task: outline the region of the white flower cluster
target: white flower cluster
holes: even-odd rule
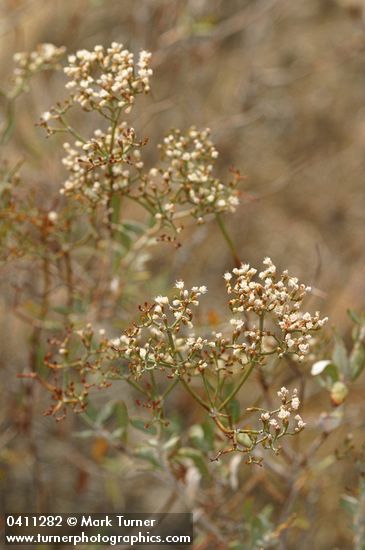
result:
[[[19,52],[14,55],[14,61],[16,65],[14,70],[15,80],[15,89],[19,88],[25,85],[27,81],[31,76],[39,71],[57,67],[66,50],[65,47],[56,47],[55,45],[48,43],[44,43],[38,45],[36,50],[31,52]]]
[[[175,286],[179,293],[171,300],[166,296],[157,296],[152,304],[141,307],[142,315],[141,321],[125,332],[118,338],[110,341],[111,349],[117,352],[117,356],[128,359],[129,367],[137,378],[145,371],[158,367],[173,374],[177,371],[182,362],[181,354],[185,345],[185,339],[179,334],[184,327],[193,328],[191,307],[199,305],[199,297],[207,292],[206,286],[194,287],[190,290],[185,289],[184,281],[177,281]]]
[[[163,144],[159,145],[163,166],[158,169],[152,169],[145,181],[146,191],[157,186],[165,192],[169,202],[174,208],[162,208],[159,214],[160,217],[173,217],[175,205],[189,205],[191,215],[201,220],[205,215],[215,212],[234,212],[239,202],[236,189],[238,177],[228,184],[223,184],[213,175],[214,163],[218,156],[218,153],[210,139],[210,129],[198,131],[194,126],[184,134],[179,130],[174,130],[164,138]]]
[[[225,185],[212,176],[213,160],[218,154],[208,137],[208,131],[197,132],[194,128],[190,130],[188,137],[184,137],[177,130],[165,139],[163,158],[170,158],[168,167],[150,169],[147,174],[143,172],[144,164],[140,151],[146,141],[137,141],[133,127],[129,129],[124,121],[113,131],[111,127],[104,133],[100,130],[96,130],[92,139],[85,143],[79,140],[72,147],[68,142],[64,146],[68,155],[62,160],[70,175],[60,193],[70,196],[83,197],[92,202],[106,204],[112,193],[133,194],[133,198],[146,203],[155,213],[155,218],[163,223],[167,222],[175,227],[175,218],[179,219],[180,209],[201,221],[206,214],[234,209],[238,202],[236,187],[238,181]],[[177,144],[173,145],[173,136],[180,136]],[[58,115],[49,114],[53,118]]]
[[[104,133],[100,130],[96,130],[92,139],[87,144],[77,140],[73,147],[68,143],[64,144],[66,155],[62,161],[69,174],[60,192],[64,195],[82,197],[93,203],[106,204],[112,193],[118,191],[124,194],[129,189],[132,172],[139,171],[143,168],[140,149],[144,143],[137,141],[133,127],[128,129],[126,123],[122,123],[113,131],[111,127]]]
[[[59,132],[68,132],[74,136],[79,134],[66,119],[66,113],[75,104],[80,104],[84,110],[96,112],[112,126],[106,132],[96,130],[93,138],[87,142],[81,137],[72,145],[65,143],[66,155],[63,162],[70,174],[60,193],[77,198],[85,198],[95,204],[108,204],[113,193],[129,194],[133,200],[138,202],[156,218],[156,227],[173,229],[174,237],[164,233],[158,239],[174,242],[182,227],[177,223],[181,218],[190,215],[202,224],[206,215],[215,213],[234,212],[239,203],[237,187],[241,178],[238,172],[234,172],[229,183],[223,183],[214,176],[213,172],[218,153],[210,139],[210,129],[200,130],[192,127],[185,133],[173,129],[159,147],[161,155],[161,164],[142,172],[143,164],[140,150],[142,143],[135,140],[134,130],[122,123],[123,113],[130,112],[138,94],[149,91],[152,72],[150,65],[151,53],[144,51],[140,52],[137,63],[132,53],[119,43],[113,42],[109,48],[98,45],[92,51],[80,50],[68,57],[68,65],[63,69],[70,80],[65,86],[72,91],[70,97],[42,114],[39,124],[50,135]]]
[[[285,387],[282,387],[277,393],[281,401],[280,408],[273,411],[268,411],[262,412],[260,418],[263,425],[262,432],[267,435],[269,443],[274,441],[288,433],[290,420],[290,419],[294,413],[294,421],[293,428],[295,434],[301,431],[305,428],[306,424],[297,412],[300,405],[300,401],[298,397],[298,393],[297,389],[294,389],[290,398],[289,390]]]
[[[194,334],[193,316],[190,305],[198,305],[198,297],[206,292],[206,286],[194,287],[189,291],[185,289],[182,280],[175,284],[180,293],[171,301],[165,296],[155,297],[155,303],[142,308],[142,319],[123,335],[120,341],[126,346],[117,346],[118,357],[126,359],[133,371],[139,375],[145,370],[155,368],[170,369],[172,374],[187,372],[197,374],[206,368],[216,371],[223,370],[232,372],[233,368],[241,370],[253,362],[264,363],[266,356],[275,354],[281,357],[286,353],[295,353],[298,359],[302,360],[309,348],[303,346],[303,342],[308,343],[312,332],[320,329],[327,319],[320,320],[317,312],[313,317],[306,313],[302,314],[299,309],[308,288],[301,284],[285,272],[277,280],[276,269],[271,260],[267,259],[264,262],[266,268],[259,276],[263,283],[253,281],[256,270],[246,265],[225,274],[228,292],[236,296],[230,300],[230,307],[234,312],[245,313],[252,311],[261,317],[259,326],[249,324],[249,319],[231,319],[227,334],[213,331],[211,335],[201,336]],[[296,410],[300,404],[296,392],[290,401],[292,410]],[[283,407],[287,400],[286,390],[282,388],[280,396],[283,400]],[[284,419],[287,410],[284,406],[278,417]],[[190,333],[182,333],[183,326],[190,329]],[[294,343],[288,344],[288,334]]]
[[[310,332],[321,328],[325,320],[319,320],[318,313],[313,317],[298,310],[308,289],[285,272],[277,277],[276,268],[268,257],[264,261],[265,269],[257,276],[263,283],[253,281],[257,271],[249,266],[244,265],[224,275],[229,293],[235,296],[230,301],[230,307],[234,312],[245,313],[253,312],[259,316],[259,326],[250,325],[250,316],[246,314],[244,320],[235,318],[220,332],[213,331],[200,336],[194,333],[193,308],[199,306],[200,297],[208,292],[206,286],[195,286],[187,290],[183,281],[179,279],[175,284],[175,295],[171,298],[165,295],[156,296],[153,302],[139,306],[140,318],[117,338],[107,339],[104,329],[98,330],[101,338],[97,345],[92,344],[93,332],[91,326],[76,332],[87,351],[87,365],[83,358],[72,362],[79,365],[84,393],[89,389],[85,373],[101,373],[103,388],[108,384],[108,376],[120,376],[120,369],[127,368],[132,376],[138,380],[145,373],[156,369],[166,374],[168,379],[179,378],[185,386],[191,377],[202,375],[204,379],[206,368],[210,377],[225,380],[239,373],[242,382],[238,384],[237,392],[256,366],[264,365],[269,355],[281,357],[286,353],[293,353],[293,347],[300,361],[306,351],[299,348],[302,336],[308,337]],[[253,407],[251,411],[260,411],[261,429],[223,429],[225,434],[233,443],[233,447],[221,451],[219,455],[236,449],[249,453],[259,444],[278,452],[274,445],[276,441],[285,435],[293,435],[305,428],[305,424],[298,412],[300,401],[296,388],[291,394],[285,386],[277,392],[282,404],[275,410],[269,411]],[[59,343],[58,353],[63,363],[68,355],[68,339]],[[226,403],[229,396],[216,403],[218,415]],[[72,403],[78,403],[74,389],[70,386],[69,395]],[[273,318],[276,331],[267,326],[268,317]],[[295,345],[288,347],[286,334],[290,333]],[[222,430],[222,423],[217,415],[215,422]],[[210,405],[202,399],[201,405],[208,410]],[[295,312],[296,318],[291,318],[290,326],[284,325]],[[60,363],[48,362],[51,368]],[[82,393],[82,404],[87,394]],[[208,402],[212,398],[207,390]],[[220,395],[215,391],[216,399]],[[196,393],[197,400],[201,399]]]
[[[138,62],[134,63],[134,55],[121,44],[117,42],[113,42],[110,47],[106,49],[100,45],[95,46],[93,51],[80,50],[68,57],[68,66],[63,70],[70,80],[65,87],[75,91],[73,95],[73,100],[81,105],[83,109],[88,110],[104,107],[110,103],[129,112],[133,105],[136,94],[150,91],[150,85],[149,80],[153,70],[149,66],[151,54],[145,51],[140,52]]]
[[[297,278],[289,276],[286,270],[278,277],[276,268],[270,258],[266,258],[263,263],[265,269],[258,274],[258,280],[254,280],[258,270],[247,264],[242,264],[240,268],[235,268],[232,273],[224,274],[228,294],[235,296],[230,301],[230,308],[234,313],[253,312],[262,319],[268,314],[274,320],[276,327],[280,329],[280,335],[275,332],[267,332],[267,336],[272,336],[280,347],[281,353],[295,353],[301,361],[309,351],[309,342],[312,337],[312,333],[320,329],[328,319],[326,318],[320,319],[318,311],[313,315],[307,312],[303,313],[300,309],[306,295],[311,289],[305,285],[298,282]],[[256,337],[253,332],[252,337]]]
[[[281,401],[280,407],[275,410],[269,411],[255,407],[246,408],[248,412],[258,411],[261,413],[259,419],[260,424],[258,429],[253,429],[248,427],[242,428],[235,428],[230,430],[224,429],[226,436],[233,441],[233,446],[221,450],[216,457],[217,460],[222,454],[226,454],[236,450],[247,454],[248,458],[248,463],[256,463],[261,464],[262,458],[255,457],[253,453],[256,448],[261,446],[265,449],[269,449],[278,454],[280,447],[276,446],[280,439],[286,436],[292,436],[297,434],[305,428],[306,424],[297,412],[300,405],[297,389],[294,389],[290,398],[289,391],[286,387],[282,387],[277,393]]]

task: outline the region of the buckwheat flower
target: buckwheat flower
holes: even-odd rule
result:
[[[278,397],[282,399],[286,399],[286,398],[289,394],[289,390],[285,387],[283,386],[277,393]]]
[[[136,65],[132,53],[125,49],[122,44],[114,42],[106,50],[100,46],[96,46],[93,51],[79,50],[76,54],[68,57],[68,66],[63,70],[70,80],[66,87],[73,90],[72,100],[78,103],[86,110],[101,108],[109,104],[129,111],[134,103],[135,95],[143,92],[147,93],[150,89],[149,79],[152,74],[152,70],[149,66],[151,55],[143,50]]]
[[[209,129],[199,131],[193,128],[184,134],[178,130],[174,130],[164,138],[163,142],[159,147],[161,151],[161,159],[164,165],[156,172],[148,174],[153,177],[153,185],[156,185],[156,177],[159,172],[163,180],[163,186],[169,190],[168,203],[172,203],[176,206],[191,206],[190,212],[201,224],[205,215],[216,212],[234,211],[238,203],[238,198],[235,189],[238,183],[238,174],[230,184],[223,184],[213,175],[214,161],[217,157],[217,153],[209,137]]]
[[[180,290],[184,289],[184,285],[185,286],[183,281],[181,280],[177,280],[175,284],[175,288],[180,289]]]
[[[286,343],[288,347],[289,348],[291,348],[295,345],[295,341],[289,337],[291,336],[289,335],[287,335],[285,339]]]
[[[265,269],[258,274],[258,280],[254,279],[258,270],[252,268],[247,264],[243,264],[238,268],[234,268],[232,273],[224,276],[227,288],[227,292],[233,296],[230,302],[230,308],[235,313],[251,312],[261,317],[265,315],[265,324],[269,326],[279,345],[278,353],[279,357],[283,357],[285,353],[295,354],[299,361],[303,360],[305,355],[309,353],[309,341],[312,337],[312,333],[322,327],[327,318],[320,319],[318,311],[314,315],[301,312],[301,306],[307,291],[307,287],[299,283],[297,278],[290,278],[286,270],[281,275],[277,274],[277,270],[270,258],[264,258]]]
[[[232,274],[228,272],[226,272],[223,277],[224,277],[225,281],[227,281],[227,282],[231,280],[232,278]]]
[[[297,421],[297,426],[295,427],[295,431],[297,432],[305,428],[306,424],[302,419],[300,415],[298,413],[295,417],[296,423]]]
[[[137,140],[134,128],[128,128],[126,123],[122,122],[115,127],[110,126],[106,131],[96,130],[91,138],[85,143],[77,140],[73,146],[68,143],[64,144],[66,155],[61,161],[68,172],[68,177],[64,185],[62,194],[75,197],[79,200],[84,199],[93,204],[107,204],[113,192],[117,191],[126,196],[130,193],[131,182],[137,173],[139,174],[141,166],[135,153],[143,146],[144,142]]]
[[[283,407],[281,407],[279,412],[278,413],[277,417],[283,420],[287,420],[290,416],[290,411]]]
[[[274,418],[269,420],[269,425],[275,429],[278,430],[280,430],[280,427],[276,419],[275,420]]]
[[[233,211],[235,211],[237,206],[240,204],[238,196],[237,196],[231,195],[233,196],[228,197],[228,199],[227,199],[230,206],[232,207]]]
[[[243,321],[239,319],[234,318],[230,319],[230,324],[235,327],[235,330],[241,330],[244,326],[244,321]]]
[[[160,305],[164,305],[169,303],[169,301],[168,297],[158,295],[160,296],[155,297],[154,301],[158,304]]]
[[[291,402],[291,406],[293,410],[298,410],[298,409],[300,405],[300,401],[298,397],[293,397]]]

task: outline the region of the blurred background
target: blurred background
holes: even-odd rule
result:
[[[347,340],[352,327],[346,309],[358,310],[365,305],[364,238],[365,199],[364,180],[365,154],[365,2],[361,0],[151,0],[1,0],[0,5],[0,70],[3,83],[11,76],[13,52],[33,50],[40,41],[66,46],[69,52],[117,40],[136,52],[143,48],[153,52],[152,96],[142,99],[134,124],[150,139],[146,154],[154,159],[155,146],[170,127],[211,127],[213,139],[220,153],[218,164],[220,178],[228,180],[230,167],[238,167],[244,176],[241,204],[235,216],[227,217],[227,225],[242,260],[257,265],[265,255],[314,287],[315,304]],[[7,293],[0,300],[0,369],[1,410],[0,415],[0,495],[7,510],[32,511],[36,498],[48,510],[95,510],[97,499],[103,511],[115,506],[147,509],[156,498],[164,506],[159,483],[152,479],[146,495],[146,479],[137,472],[123,476],[123,463],[109,456],[101,441],[82,443],[69,437],[74,419],[60,424],[36,414],[32,428],[38,441],[36,452],[31,441],[17,437],[17,427],[27,424],[28,404],[13,374],[22,370],[26,358],[21,345],[25,328],[10,312]],[[28,177],[42,189],[58,189],[64,179],[58,140],[46,140],[42,131],[34,126],[40,114],[62,97],[62,75],[46,75],[32,82],[31,92],[18,100],[15,132],[4,153],[8,158],[25,159]],[[189,284],[206,284],[211,291],[212,315],[224,308],[225,295],[220,276],[233,264],[214,223],[191,230],[188,245],[170,254],[160,245],[149,264],[152,277],[164,273],[167,281],[182,277]],[[335,480],[336,469],[307,497],[307,506],[318,506],[314,524],[303,527],[308,537],[288,548],[305,548],[316,539],[316,548],[351,548],[351,534],[346,521],[337,522],[339,494],[351,480],[351,471],[345,481]],[[261,503],[285,503],[286,490],[270,480],[270,471],[261,485],[263,473],[242,472],[243,479],[261,478],[253,484]],[[326,396],[312,401],[309,416],[329,407]],[[365,412],[355,403],[351,416],[357,419]],[[153,292],[146,281],[144,295],[148,300]],[[38,411],[37,389],[31,407]],[[365,387],[358,385],[358,403]]]

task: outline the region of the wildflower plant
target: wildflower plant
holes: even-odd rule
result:
[[[306,426],[298,412],[300,402],[296,388],[290,396],[285,386],[278,392],[279,404],[270,411],[254,405],[241,410],[237,398],[252,373],[262,371],[269,362],[289,357],[300,363],[309,352],[312,336],[321,329],[326,320],[302,310],[303,300],[310,289],[285,271],[279,275],[271,259],[265,258],[262,271],[240,263],[220,215],[234,212],[239,203],[237,187],[241,179],[239,172],[234,172],[228,185],[213,175],[218,152],[210,138],[210,132],[192,127],[185,132],[173,129],[159,146],[160,162],[148,168],[143,159],[143,150],[148,138],[139,136],[125,118],[134,108],[139,95],[149,93],[152,73],[150,52],[142,51],[135,63],[133,54],[121,44],[113,42],[110,47],[96,46],[92,51],[82,50],[68,56],[65,68],[67,98],[41,115],[39,124],[49,135],[64,134],[74,139],[63,144],[65,154],[62,163],[68,173],[59,191],[62,201],[48,210],[30,202],[23,210],[7,184],[2,190],[6,201],[3,216],[10,226],[23,227],[20,232],[4,235],[9,249],[23,250],[22,257],[39,256],[43,282],[33,343],[41,346],[43,329],[49,324],[62,334],[62,325],[66,323],[66,335],[53,335],[48,339],[58,350],[46,354],[45,363],[51,376],[41,375],[35,362],[32,372],[24,375],[38,380],[51,394],[53,403],[48,412],[62,419],[70,405],[77,412],[86,412],[92,388],[106,388],[117,380],[125,380],[151,404],[151,423],[166,426],[165,402],[178,385],[204,410],[215,426],[218,439],[214,458],[236,451],[246,454],[249,461],[262,461],[255,453],[258,446],[278,452],[280,438],[300,432]],[[180,218],[189,217],[202,224],[211,214],[215,216],[231,250],[236,267],[224,275],[230,314],[219,330],[198,329],[195,312],[208,289],[204,286],[185,287],[184,281],[176,281],[174,296],[158,296],[151,302],[139,306],[139,317],[117,337],[107,337],[107,328],[95,331],[92,324],[82,325],[82,315],[76,313],[75,302],[88,302],[87,292],[74,288],[83,285],[83,279],[76,280],[76,264],[82,265],[84,245],[93,243],[99,254],[93,258],[93,277],[98,277],[98,258],[105,266],[105,256],[109,258],[106,271],[107,289],[94,316],[99,317],[106,300],[119,288],[121,267],[128,268],[134,245],[139,249],[148,246],[151,238],[174,242],[181,231]],[[30,76],[45,67],[57,68],[65,50],[48,44],[39,47],[36,53],[16,55],[16,83],[25,89]],[[146,225],[135,232],[126,249],[120,237],[132,223],[123,221],[125,199],[136,203],[146,211]],[[88,138],[73,124],[70,115],[77,106],[101,124]],[[52,294],[52,285],[55,281],[66,289],[64,311]],[[87,223],[87,232],[80,233],[79,217]],[[246,418],[254,413],[257,417],[253,427]],[[54,315],[54,311],[63,311],[62,319]],[[117,316],[118,300],[112,310]]]
[[[48,135],[63,132],[77,139],[73,144],[66,142],[64,146],[66,155],[62,161],[69,175],[59,193],[84,202],[93,210],[100,204],[107,208],[110,223],[118,221],[121,197],[126,197],[142,206],[153,218],[157,231],[166,226],[176,234],[181,229],[176,220],[191,215],[201,223],[207,215],[234,211],[239,203],[236,188],[241,177],[236,172],[228,186],[222,183],[213,175],[214,163],[219,154],[210,140],[208,129],[202,131],[192,128],[185,135],[176,129],[167,135],[160,146],[161,164],[146,169],[142,154],[147,138],[137,137],[135,129],[123,118],[131,113],[139,94],[150,92],[150,78],[153,72],[150,67],[151,53],[141,51],[136,64],[133,55],[121,44],[114,42],[108,49],[96,45],[93,51],[82,50],[68,57],[68,65],[63,69],[69,80],[65,86],[72,92],[65,102],[42,114],[39,124],[47,130]],[[83,137],[67,120],[68,111],[76,105],[81,106],[84,111],[97,114],[104,129],[95,130],[93,136]]]
[[[177,221],[189,215],[201,224],[209,214],[216,216],[223,234],[228,237],[220,214],[234,212],[239,203],[237,187],[241,179],[239,172],[234,172],[231,183],[224,184],[213,174],[218,152],[211,141],[209,130],[190,129],[185,133],[175,129],[168,134],[159,147],[160,163],[150,167],[145,166],[143,151],[148,139],[139,136],[125,118],[135,106],[138,96],[150,92],[151,53],[142,50],[137,60],[122,44],[114,42],[110,47],[96,46],[92,51],[82,50],[68,56],[64,72],[68,80],[66,86],[69,96],[41,116],[39,124],[49,135],[64,134],[74,138],[74,143],[65,142],[63,163],[67,176],[59,192],[68,204],[46,211],[28,207],[25,214],[8,207],[5,212],[12,224],[17,220],[29,232],[29,225],[35,225],[36,232],[30,231],[33,238],[25,240],[24,253],[43,249],[43,299],[41,307],[41,323],[51,312],[50,287],[50,267],[62,260],[64,265],[57,275],[67,287],[67,332],[65,338],[51,337],[50,341],[58,345],[57,357],[47,353],[45,363],[53,375],[45,378],[35,371],[27,376],[38,379],[51,394],[54,402],[49,412],[62,417],[70,404],[75,411],[86,411],[91,387],[107,387],[117,378],[124,379],[154,403],[152,424],[164,419],[164,401],[178,383],[204,409],[228,444],[216,456],[239,450],[253,460],[253,452],[258,445],[277,451],[277,442],[285,435],[293,435],[303,429],[305,424],[297,413],[299,400],[296,389],[290,398],[285,387],[278,393],[282,403],[272,411],[250,406],[234,420],[230,407],[253,371],[264,367],[268,360],[275,356],[280,359],[289,354],[301,362],[309,351],[312,334],[320,329],[326,320],[302,311],[302,302],[309,289],[285,271],[279,276],[271,259],[265,258],[262,272],[243,263],[224,275],[232,318],[223,323],[222,330],[197,335],[194,312],[207,289],[204,285],[187,289],[183,280],[176,283],[174,297],[157,296],[154,301],[140,306],[140,316],[120,337],[108,339],[104,328],[97,339],[91,323],[84,328],[74,328],[74,271],[72,257],[90,239],[98,243],[96,232],[100,232],[110,241],[119,244],[122,231],[122,198],[134,201],[146,211],[148,235],[173,242],[182,228]],[[42,68],[57,67],[64,50],[47,44],[39,47],[36,53],[17,55],[16,83],[23,87],[28,78]],[[76,107],[99,118],[101,127],[87,137],[69,121],[70,111]],[[79,230],[73,219],[77,212],[87,215],[90,231],[85,237],[75,241],[75,235]],[[113,244],[111,255],[111,276],[119,270],[130,251],[117,250]],[[257,427],[251,428],[244,425],[245,413],[258,412]],[[160,389],[155,380],[156,375],[165,377],[169,385]],[[150,394],[143,385],[145,376],[153,379]],[[171,231],[175,236],[158,235],[164,227]],[[202,386],[196,389],[196,379],[202,380]],[[53,240],[55,253],[48,253]],[[84,354],[72,357],[81,348]],[[294,415],[293,425],[288,421]]]
[[[307,288],[285,272],[277,277],[276,268],[270,259],[265,258],[263,271],[258,274],[262,283],[251,280],[258,271],[246,264],[224,275],[229,295],[237,296],[229,301],[230,308],[237,316],[230,319],[221,331],[196,335],[194,309],[199,307],[200,299],[208,291],[205,286],[186,288],[182,280],[176,282],[174,296],[157,296],[153,302],[140,305],[140,317],[118,337],[107,339],[104,328],[98,338],[90,326],[83,330],[77,330],[75,335],[80,337],[84,356],[72,356],[71,332],[64,341],[56,343],[59,347],[55,357],[46,359],[49,368],[57,373],[70,370],[77,372],[77,383],[73,377],[64,390],[57,383],[57,374],[54,385],[48,387],[55,402],[49,414],[65,413],[68,404],[78,411],[86,410],[90,386],[106,387],[114,379],[123,379],[143,394],[153,404],[151,424],[164,422],[164,401],[178,384],[205,410],[229,445],[220,449],[216,457],[236,451],[247,454],[249,461],[255,461],[254,450],[258,446],[278,452],[278,442],[282,437],[298,433],[306,426],[298,412],[300,402],[296,388],[291,395],[285,386],[277,393],[281,401],[276,408],[270,411],[257,407],[246,407],[245,411],[236,411],[236,419],[232,418],[231,406],[235,398],[254,370],[263,368],[274,355],[280,360],[285,355],[295,356],[300,362],[309,351],[312,335],[320,329],[327,319],[320,319],[317,311],[314,316],[300,310]],[[257,425],[254,429],[244,425],[245,414],[258,412]],[[168,386],[157,384],[156,377],[167,379]],[[153,382],[149,385],[144,384],[146,377]],[[202,382],[197,388],[196,379]]]
[[[172,129],[156,148],[156,162],[146,161],[145,148],[149,140],[131,125],[140,95],[150,93],[153,60],[150,53],[142,50],[137,58],[123,45],[114,41],[109,47],[98,46],[69,55],[63,70],[67,97],[41,115],[38,125],[50,136],[65,137],[58,189],[40,198],[36,187],[26,186],[24,172],[20,166],[3,162],[0,177],[1,262],[6,268],[15,262],[25,275],[14,286],[14,312],[31,327],[29,365],[19,377],[39,383],[52,400],[45,414],[62,420],[70,409],[79,414],[89,428],[82,433],[90,438],[102,434],[114,450],[148,462],[154,469],[163,469],[176,489],[182,478],[190,488],[209,478],[216,492],[233,485],[240,459],[260,465],[271,454],[288,456],[287,440],[302,433],[309,421],[302,417],[303,386],[293,382],[292,371],[303,373],[314,362],[312,374],[319,375],[337,407],[345,401],[343,386],[356,379],[363,369],[363,318],[358,323],[354,351],[349,355],[337,350],[330,361],[316,355],[321,332],[328,318],[306,311],[305,300],[312,289],[284,270],[280,272],[271,259],[266,257],[260,270],[241,260],[225,226],[224,215],[232,215],[239,206],[241,174],[235,169],[225,183],[214,174],[219,153],[212,142],[209,129]],[[232,268],[218,278],[227,296],[226,313],[215,326],[202,322],[208,289],[203,283],[193,287],[179,279],[170,290],[151,299],[142,284],[151,276],[146,263],[153,245],[184,245],[183,224],[199,225],[215,219],[231,254]],[[14,87],[4,95],[12,110],[17,96],[31,87],[31,78],[42,70],[59,69],[66,50],[46,44],[30,54],[17,54]],[[174,397],[182,394],[200,410],[199,424],[177,426],[173,415]],[[10,138],[13,124],[13,113],[3,128],[3,143]],[[98,390],[106,390],[105,404],[97,411]],[[141,440],[129,436],[131,428],[144,432]],[[116,390],[127,399],[108,399],[109,392]],[[295,467],[309,460],[305,452],[295,463]],[[329,433],[324,429],[318,447]],[[268,521],[271,535],[278,538]]]

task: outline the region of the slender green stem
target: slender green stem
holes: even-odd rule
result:
[[[74,137],[78,140],[85,144],[86,142],[86,140],[73,128],[69,125],[67,121],[63,115],[60,115],[59,118],[60,121],[66,130]]]
[[[148,206],[143,200],[138,197],[135,197],[129,194],[128,197],[128,199],[132,200],[141,206],[151,214],[154,216],[154,212],[153,209]]]
[[[166,399],[166,398],[170,393],[176,386],[179,382],[179,380],[177,377],[165,391],[161,396],[162,400]]]
[[[263,312],[260,316],[259,322],[260,334],[261,339],[262,339],[262,335],[264,327],[264,315]]]
[[[11,95],[6,94],[5,92],[1,91],[0,94],[7,102],[6,113],[6,123],[0,139],[0,144],[5,145],[10,137],[15,123],[15,103],[17,98],[23,91],[25,86],[25,82],[23,82],[17,86]]]
[[[153,389],[153,393],[155,397],[157,393],[157,385],[154,374],[153,370],[150,370],[150,376]]]
[[[186,390],[205,410],[210,411],[210,407],[209,406],[199,395],[194,392],[186,381],[181,377],[180,380]]]
[[[137,390],[142,393],[148,397],[150,397],[150,394],[141,386],[136,382],[130,378],[125,378],[125,381]]]
[[[218,411],[222,410],[235,396],[249,377],[254,367],[254,363],[252,363],[249,368],[245,371],[238,383],[237,385],[227,397],[220,405],[218,408]]]
[[[14,124],[14,108],[13,101],[9,100],[9,103],[7,109],[6,120],[6,124],[1,137],[0,142],[1,145],[5,145],[9,138],[11,134]]]
[[[172,352],[173,352],[173,355],[176,355],[176,350],[175,345],[172,334],[170,328],[166,321],[165,327],[166,325],[166,330],[169,342],[170,347]]]
[[[206,394],[208,398],[208,400],[212,407],[213,407],[213,401],[211,397],[208,383],[207,379],[206,379],[204,371],[201,374],[203,381],[205,389]]]
[[[112,165],[110,163],[108,167],[108,172],[110,179],[110,194],[108,202],[108,209],[111,209],[112,213],[108,213],[109,218],[110,230],[111,236],[113,236],[113,224],[115,224],[119,221],[120,215],[120,207],[121,205],[120,196],[115,194],[113,191],[113,185],[114,181]],[[121,112],[121,108],[117,108],[113,114],[113,119],[111,131],[111,136],[110,145],[106,155],[110,158],[113,154],[113,152],[115,141],[115,137],[118,124]]]
[[[221,379],[220,370],[218,370],[217,373],[217,380],[214,397],[214,403],[216,403],[219,395],[220,387],[222,382]]]
[[[220,230],[231,252],[234,261],[236,266],[238,267],[242,264],[241,263],[239,256],[237,252],[234,244],[228,232],[221,216],[219,213],[216,213],[216,219]]]

